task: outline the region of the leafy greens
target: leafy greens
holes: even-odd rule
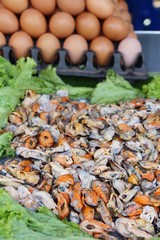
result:
[[[15,152],[11,147],[11,143],[13,136],[14,135],[10,132],[6,132],[8,133],[2,133],[4,134],[0,135],[0,157],[7,156],[14,156]]]
[[[119,103],[117,102],[122,101],[126,101],[131,100],[137,97],[143,97],[143,95],[141,91],[140,90],[133,87],[132,87],[128,81],[124,80],[124,78],[120,76],[111,70],[109,71],[108,72],[106,78],[107,79],[102,82],[97,84],[96,88],[93,91],[91,98],[91,103],[96,104]]]
[[[151,79],[150,83],[143,85],[142,89],[144,93],[147,98],[155,98],[160,99],[160,74],[157,74],[152,76],[152,81]]]
[[[13,110],[14,112],[15,107],[19,104],[20,100],[23,96],[22,92],[17,89],[17,90],[12,88],[8,86],[1,88],[0,89],[0,128],[4,128],[7,123],[8,119],[8,117]]]
[[[37,71],[35,70],[36,66],[36,62],[33,59],[29,58],[26,59],[24,58],[19,59],[16,65],[13,65],[8,61],[2,57],[0,57],[0,129],[6,126],[7,121],[10,114],[20,102],[23,98],[26,90],[30,89],[34,91],[39,94],[55,94],[59,90],[63,89],[68,90],[70,98],[74,99],[78,99],[79,97],[88,98],[91,96],[93,89],[88,87],[73,87],[69,84],[65,84],[56,73],[56,69],[50,66],[46,69],[40,72],[39,76],[36,76]]]
[[[0,240],[27,240],[32,239],[41,240],[45,239],[46,240],[77,240],[81,239],[90,240],[92,237],[85,233],[81,231],[78,225],[64,221],[59,220],[56,215],[55,215],[46,208],[44,207],[39,208],[38,212],[33,212],[24,208],[21,205],[11,198],[7,192],[1,188],[0,191]]]

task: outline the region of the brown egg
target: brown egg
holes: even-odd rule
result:
[[[0,8],[3,7],[4,7],[4,6],[0,0]]]
[[[130,30],[127,36],[127,38],[134,38],[138,39],[137,35],[136,34],[133,30]]]
[[[22,31],[18,31],[11,35],[10,39],[9,40],[9,47],[10,45],[13,49],[13,53],[14,55],[17,59],[23,57],[27,57],[29,52],[29,49],[34,46],[32,38],[26,33]]]
[[[3,33],[1,31],[0,34],[0,46],[2,46],[6,44],[6,39]]]
[[[69,55],[70,59],[73,64],[77,64],[80,63],[81,60],[84,54],[84,52],[88,50],[88,45],[86,40],[81,36],[77,34],[74,34],[70,36],[64,41],[63,46],[64,49],[68,50]]]
[[[85,0],[57,0],[57,5],[61,11],[63,11],[69,13],[74,16],[78,15],[79,14],[84,11],[85,7]]]
[[[124,10],[128,11],[128,5],[127,4],[124,0],[120,0],[118,3],[119,7],[121,10]]]
[[[4,33],[5,34],[10,34],[18,30],[19,29],[19,25],[18,20],[15,14],[11,12],[11,11],[7,9],[2,7],[1,9],[0,7],[0,31]]]
[[[63,12],[59,12],[55,14],[50,18],[49,25],[49,29],[51,33],[52,33],[59,38],[61,38],[62,39],[67,37],[73,33],[75,28],[75,23],[74,19],[69,13]]]
[[[31,3],[33,8],[37,9],[38,10],[45,15],[49,15],[53,13],[55,11],[56,5],[56,0],[30,0]]]
[[[109,62],[113,54],[114,50],[114,46],[112,42],[113,41],[111,41],[107,38],[103,36],[100,36],[96,38],[91,42],[90,46],[90,50],[91,50],[95,52],[97,61],[100,66],[106,66]]]
[[[20,0],[1,0],[2,4],[7,8],[13,12],[17,14],[19,14],[25,10],[27,7],[28,9],[28,0],[22,0],[24,1]]]
[[[134,31],[134,27],[133,24],[130,23],[129,25],[129,29]]]
[[[102,27],[104,35],[110,39],[111,40],[116,41],[120,41],[126,37],[129,31],[129,24],[125,21],[119,17],[114,16],[110,16],[112,17],[107,18],[104,22]]]
[[[54,61],[57,51],[60,47],[60,42],[56,36],[55,36],[51,33],[46,33],[42,35],[38,38],[38,39],[36,43],[36,46],[41,49],[41,51],[42,57],[45,63],[50,63]]]
[[[112,15],[113,16],[117,16],[121,18],[122,18],[121,14],[121,10],[119,8],[117,4],[115,4],[115,9]]]
[[[86,0],[86,6],[88,11],[96,15],[98,18],[103,19],[104,19],[112,15],[114,11],[114,2],[113,4],[112,0]]]
[[[27,9],[21,14],[20,19],[20,24],[21,28],[31,36],[35,38],[39,37],[41,35],[46,32],[47,28],[47,23],[45,18],[42,13],[35,9],[31,8],[29,9]]]
[[[132,18],[129,12],[124,10],[121,10],[121,14],[123,19],[129,22],[133,21],[132,20]]]
[[[100,23],[97,17],[94,15],[88,12],[84,12],[77,16],[76,21],[76,31],[86,39],[89,40],[91,40],[97,37],[100,33],[101,28]]]

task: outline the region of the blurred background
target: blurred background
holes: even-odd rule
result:
[[[130,13],[132,14],[133,22],[136,31],[137,30],[160,30],[160,0],[126,0],[127,4],[128,2]]]
[[[146,68],[148,72],[159,72],[160,70],[160,49],[159,45],[160,41],[160,0],[125,0],[128,4],[130,13],[131,13],[132,17],[132,21],[135,30],[142,45],[145,62]]]

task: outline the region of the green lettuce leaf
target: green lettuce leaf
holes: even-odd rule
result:
[[[147,98],[155,98],[160,99],[160,74],[158,74],[153,76],[152,75],[152,79],[150,83],[143,85],[142,89],[144,93]]]
[[[8,78],[9,80],[12,75],[12,70],[14,67],[11,63],[4,58],[0,56],[0,88],[7,85],[8,80]]]
[[[78,240],[83,239],[88,240],[92,238],[89,235],[81,231],[79,227],[75,224],[71,224],[66,221],[61,221],[51,212],[47,208],[41,207],[36,213],[26,209],[12,199],[6,191],[0,188],[0,240],[27,240],[32,239],[41,240],[45,239],[46,240]]]
[[[58,90],[60,86],[65,86],[65,84],[62,80],[57,74],[56,72],[56,68],[55,68],[50,65],[48,67],[40,72],[39,77],[41,79],[45,82],[51,83],[55,85],[55,88],[58,87]]]
[[[86,98],[90,98],[91,95],[93,91],[93,88],[89,87],[80,87],[72,86],[63,82],[56,72],[56,69],[50,66],[48,66],[48,68],[40,72],[38,79],[42,81],[44,85],[45,85],[43,89],[44,93],[55,93],[59,90],[67,90],[69,95],[71,99]]]
[[[77,87],[79,86],[73,87],[69,85],[64,86],[66,87],[61,87],[60,90],[62,89],[63,90],[67,90],[69,95],[71,99],[77,100],[81,98],[91,99],[89,98],[91,97],[93,90],[93,88],[89,87]]]
[[[0,157],[5,156],[14,156],[15,154],[15,150],[11,148],[11,142],[13,138],[13,134],[10,132],[6,132],[8,133],[1,134],[0,137]]]
[[[10,64],[7,60],[4,60],[1,56],[0,59],[0,78],[1,80],[4,76],[5,78],[5,82],[4,80],[2,86],[9,86],[13,89],[20,91],[23,95],[25,91],[29,89],[33,90],[38,93],[54,93],[58,87],[58,86],[65,85],[62,81],[57,75],[55,69],[50,66],[45,70],[41,71],[39,77],[36,77],[37,72],[35,69],[37,65],[35,61],[29,57],[25,59],[26,58],[22,58],[18,60],[16,65],[14,65]],[[3,71],[3,64],[4,66],[5,71]]]
[[[33,59],[29,58],[25,59],[21,58],[17,63],[15,70],[14,79],[10,79],[8,82],[9,86],[15,89],[18,89],[24,92],[24,91],[29,89],[33,90],[37,93],[41,94],[45,93],[46,94],[54,94],[59,90],[67,90],[71,99],[76,99],[80,97],[86,98],[90,97],[91,93],[93,89],[92,88],[84,87],[74,87],[68,84],[65,84],[62,80],[57,74],[55,68],[51,66],[49,66],[44,70],[43,70],[39,73],[38,77],[34,76],[35,72],[36,63]]]
[[[160,233],[156,234],[153,238],[152,236],[151,240],[160,240]]]
[[[20,102],[20,101],[24,96],[25,91],[30,89],[35,91],[38,94],[55,94],[59,90],[67,90],[71,99],[77,99],[80,97],[85,98],[89,98],[92,92],[93,88],[83,87],[74,87],[68,84],[65,84],[57,74],[56,69],[51,66],[49,66],[44,70],[40,72],[38,76],[37,75],[36,67],[36,63],[33,59],[29,58],[22,58],[18,60],[16,65],[13,65],[8,61],[2,57],[0,57],[0,128],[5,127],[9,115],[15,108]]]
[[[97,84],[96,88],[95,88],[91,97],[91,103],[96,104],[100,104],[117,103],[120,101],[128,101],[133,99],[137,97],[143,97],[143,93],[138,89],[135,88],[131,86],[129,82],[127,81],[122,77],[118,75],[114,72],[111,70],[107,72],[106,80],[102,82]]]
[[[8,119],[8,117],[10,114],[15,108],[19,103],[21,98],[23,98],[24,94],[24,92],[22,92],[17,89],[17,90],[7,86],[6,87],[0,88],[0,128],[4,128],[7,123]]]

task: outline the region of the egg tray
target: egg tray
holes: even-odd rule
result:
[[[100,67],[96,64],[96,60],[95,53],[90,50],[86,51],[80,64],[76,65],[71,64],[69,60],[69,56],[68,52],[64,49],[59,49],[58,51],[56,60],[50,65],[55,66],[57,70],[57,74],[60,76],[79,77],[94,78],[92,79],[101,80],[105,78],[107,70],[111,69],[123,77],[130,82],[141,80],[147,80],[148,78],[147,72],[145,66],[143,53],[140,53],[137,57],[135,64],[132,68],[125,68],[123,59],[122,55],[118,52],[114,52],[114,53],[110,62],[106,67]],[[44,63],[41,55],[41,51],[38,47],[34,47],[30,49],[29,56],[35,60],[37,64],[37,70],[38,72],[46,68],[49,65]],[[7,45],[1,47],[1,55],[13,64],[16,64],[16,59],[13,54],[12,48]]]

